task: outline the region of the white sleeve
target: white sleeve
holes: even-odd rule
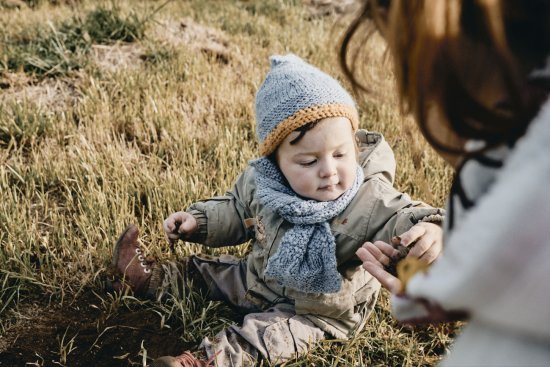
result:
[[[531,124],[525,136],[519,141],[498,175],[496,181],[487,193],[481,198],[449,236],[443,255],[431,268],[428,274],[418,274],[407,284],[407,292],[410,296],[431,299],[446,309],[460,309],[469,311],[473,318],[496,325],[500,328],[526,334],[546,340],[550,340],[550,103],[547,102],[537,117]]]

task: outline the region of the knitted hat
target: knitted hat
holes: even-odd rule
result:
[[[260,155],[266,156],[272,153],[278,146],[291,132],[304,125],[319,119],[330,117],[345,117],[349,119],[355,131],[358,127],[358,115],[353,99],[341,85],[336,80],[317,68],[307,63],[295,55],[289,54],[284,56],[276,55],[271,57],[271,69],[259,89],[256,96],[256,131],[260,146]]]

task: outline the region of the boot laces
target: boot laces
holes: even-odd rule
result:
[[[144,257],[143,254],[142,250],[140,248],[136,248],[135,251],[138,256],[137,257],[138,260],[145,273],[150,273],[151,271],[150,265],[154,262],[154,260],[151,256]]]

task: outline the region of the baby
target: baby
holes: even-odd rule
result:
[[[211,339],[204,337],[200,347],[204,354],[198,357],[187,351],[179,357],[159,357],[152,366],[204,366],[215,362],[217,366],[248,366],[261,359],[279,363],[305,353],[311,344],[326,338],[348,339],[362,329],[375,304],[380,288],[379,282],[363,268],[355,253],[366,241],[389,241],[399,235],[404,245],[415,243],[413,255],[432,262],[441,250],[441,223],[444,211],[411,200],[408,196],[395,190],[392,185],[395,168],[393,153],[380,134],[358,129],[359,121],[354,101],[336,80],[294,55],[271,57],[271,69],[256,95],[256,127],[261,158],[252,161],[227,195],[193,203],[187,210],[171,214],[164,222],[163,227],[169,240],[182,239],[212,247],[238,245],[252,239],[252,248],[245,260],[226,255],[215,258],[196,254],[181,261],[149,262],[144,259],[138,244],[138,232],[136,226],[129,226],[117,242],[113,258],[114,265],[124,277],[115,288],[130,287],[137,296],[159,297],[191,286],[215,300],[222,300],[246,313],[242,325],[232,325]]]

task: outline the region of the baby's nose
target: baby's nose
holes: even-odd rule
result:
[[[324,177],[328,177],[332,176],[336,174],[336,165],[334,161],[332,160],[327,160],[321,165],[320,172],[320,176],[324,178]]]

